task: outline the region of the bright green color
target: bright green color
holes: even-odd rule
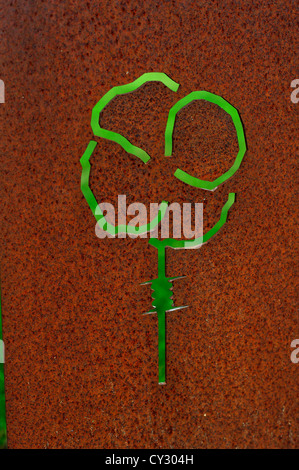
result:
[[[175,93],[179,87],[179,84],[170,79],[165,73],[145,73],[133,82],[122,86],[114,87],[105,94],[94,107],[92,111],[91,125],[94,135],[116,142],[120,145],[129,153],[134,155],[139,158],[146,164],[150,159],[150,156],[143,150],[133,145],[124,137],[120,134],[107,130],[101,128],[100,123],[100,114],[104,108],[109,104],[111,100],[117,96],[133,92],[141,86],[148,82],[155,81],[161,82]]]
[[[149,244],[158,248],[162,245],[166,247],[177,248],[197,248],[212,238],[223,226],[226,222],[229,209],[231,208],[235,201],[235,193],[229,193],[228,199],[222,209],[220,218],[218,222],[204,235],[193,240],[178,240],[169,238],[167,239],[159,240],[155,238],[149,238]]]
[[[170,297],[172,297],[171,282],[177,278],[167,278],[165,274],[165,251],[166,247],[179,248],[197,248],[209,240],[223,227],[227,220],[228,211],[232,206],[235,200],[235,193],[230,193],[226,202],[222,209],[219,221],[205,234],[202,237],[189,241],[170,239],[159,240],[155,238],[150,238],[149,243],[158,249],[158,278],[152,281],[151,285],[153,292],[152,296],[154,300],[152,304],[155,310],[146,313],[157,313],[158,321],[158,340],[159,362],[159,384],[164,384],[166,380],[166,331],[166,320],[165,316],[166,312],[180,309],[186,306],[173,308],[173,301]],[[144,283],[149,284],[150,282]]]
[[[159,240],[155,239],[151,239],[157,242],[156,246],[158,250],[158,278],[148,282],[143,283],[143,285],[150,284],[153,291],[152,296],[153,300],[152,305],[155,308],[145,314],[156,313],[158,318],[158,347],[159,369],[159,384],[166,384],[166,312],[171,312],[179,309],[186,308],[186,306],[177,307],[173,307],[172,293],[172,281],[173,281],[182,277],[171,277],[173,278],[166,277],[165,270],[165,252],[166,246]]]
[[[157,216],[147,224],[139,227],[137,227],[126,225],[117,225],[115,226],[107,222],[103,214],[89,185],[90,169],[91,168],[89,160],[97,144],[95,141],[90,141],[86,150],[80,160],[82,166],[81,183],[81,189],[86,200],[100,228],[115,237],[118,233],[125,233],[132,234],[136,236],[145,232],[152,231],[160,222],[164,216],[169,202],[162,201]]]
[[[172,292],[172,281],[176,279],[166,277],[165,268],[165,251],[167,247],[178,249],[197,248],[212,238],[226,223],[228,212],[235,200],[235,193],[230,193],[227,201],[223,207],[219,221],[203,236],[193,240],[162,239],[150,238],[148,243],[158,249],[158,278],[142,284],[151,284],[153,292],[153,310],[145,313],[157,313],[158,321],[159,378],[159,384],[164,384],[166,380],[166,313],[186,307],[173,307]],[[244,132],[240,117],[236,109],[220,96],[204,91],[195,91],[179,101],[170,109],[165,132],[165,156],[172,156],[172,142],[175,119],[178,111],[188,104],[195,100],[202,99],[216,104],[226,111],[232,118],[237,134],[239,149],[235,162],[229,170],[218,178],[211,182],[199,179],[178,168],[173,175],[188,185],[208,190],[213,190],[233,175],[239,167],[246,151],[246,144]],[[91,126],[95,135],[115,142],[122,146],[127,152],[136,156],[145,163],[151,158],[145,151],[133,145],[122,135],[101,128],[99,123],[101,110],[116,96],[132,92],[148,81],[160,81],[173,91],[177,91],[179,85],[163,73],[149,73],[143,75],[133,82],[129,84],[112,88],[94,107],[92,113]],[[107,222],[89,186],[90,168],[89,160],[97,144],[95,141],[91,141],[80,161],[82,166],[81,189],[97,222],[102,229],[115,236],[119,233],[130,233],[137,236],[142,233],[150,231],[159,224],[165,214],[168,202],[162,201],[158,215],[153,221],[141,227],[131,227],[126,225],[118,226],[113,226]]]
[[[195,91],[180,100],[170,109],[165,132],[165,156],[171,156],[172,152],[172,138],[176,115],[182,108],[195,100],[203,99],[219,106],[231,116],[237,133],[239,147],[239,151],[233,165],[229,170],[213,181],[202,180],[191,175],[178,168],[173,175],[186,184],[199,188],[209,190],[214,190],[221,184],[234,175],[239,168],[246,151],[246,142],[242,123],[237,110],[229,103],[221,97],[212,93],[205,91]]]
[[[5,409],[5,394],[4,371],[4,364],[0,362],[0,449],[6,448],[7,444],[6,422]],[[0,340],[3,340],[2,330],[2,326],[1,303],[1,291],[0,294]]]

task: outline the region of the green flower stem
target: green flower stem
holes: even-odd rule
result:
[[[173,309],[172,291],[171,289],[172,285],[171,281],[176,278],[170,278],[166,277],[165,269],[165,254],[166,246],[156,238],[157,243],[155,246],[158,251],[158,277],[151,282],[153,293],[152,292],[154,312],[150,313],[157,313],[158,321],[158,346],[159,368],[159,384],[166,384],[166,313],[176,309]]]
[[[157,306],[158,326],[158,344],[159,366],[159,384],[164,384],[166,381],[166,312],[164,306]],[[166,247],[161,244],[158,248],[158,280],[162,281],[160,285],[162,288],[163,282],[166,278],[165,273],[165,251]]]
[[[204,235],[194,240],[187,240],[163,239],[151,238],[148,243],[158,249],[158,278],[151,281],[153,293],[152,295],[154,311],[147,313],[157,313],[158,319],[158,344],[159,366],[159,384],[166,384],[166,312],[170,312],[183,307],[174,308],[173,304],[171,286],[172,281],[177,278],[173,278],[166,277],[165,266],[165,251],[167,247],[176,248],[192,248],[197,247],[205,243],[213,237],[223,226],[226,223],[228,212],[235,200],[235,193],[230,193],[226,202],[222,209],[220,218],[216,224]]]
[[[161,309],[157,309],[158,321],[158,342],[159,364],[159,384],[166,384],[166,314],[165,310]]]

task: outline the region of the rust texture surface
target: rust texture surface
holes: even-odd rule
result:
[[[298,336],[295,270],[296,257],[295,234],[298,211],[295,196],[298,104],[290,102],[290,82],[298,77],[298,12],[295,1],[192,2],[70,1],[1,1],[1,76],[6,86],[5,104],[0,104],[1,128],[0,198],[1,204],[0,259],[4,342],[6,346],[6,385],[8,444],[10,448],[97,448],[298,448],[298,366],[290,361],[290,342]],[[167,250],[167,276],[188,276],[174,284],[175,304],[190,307],[167,315],[167,385],[158,387],[157,318],[153,315],[141,315],[151,307],[151,290],[140,283],[157,277],[157,251],[144,240],[99,240],[95,235],[95,221],[80,189],[81,168],[79,160],[93,136],[90,124],[92,106],[113,86],[127,84],[146,72],[164,72],[181,85],[176,94],[159,83],[150,83],[131,95],[115,99],[102,113],[102,126],[121,133],[153,157],[146,166],[114,143],[97,139],[99,143],[92,161],[91,185],[98,199],[113,203],[119,194],[126,194],[128,202],[204,202],[204,230],[215,224],[229,192],[237,192],[237,200],[222,231],[199,250]],[[168,110],[176,101],[194,90],[206,90],[224,97],[238,109],[244,124],[248,149],[240,169],[232,179],[212,193],[187,187],[172,175],[178,166],[197,176],[213,179],[231,166],[238,146],[231,120],[213,104],[195,103],[180,112],[175,129],[173,158],[164,158],[164,132]]]

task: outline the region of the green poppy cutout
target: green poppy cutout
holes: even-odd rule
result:
[[[156,238],[149,238],[149,244],[157,248],[158,252],[158,278],[143,284],[152,284],[153,309],[146,314],[157,313],[158,319],[159,384],[166,384],[166,342],[165,319],[166,313],[186,307],[174,307],[172,297],[172,283],[176,278],[166,277],[165,268],[165,247],[178,248],[198,248],[213,237],[227,221],[228,212],[235,200],[235,193],[230,193],[227,200],[222,209],[219,221],[203,236],[190,240],[180,240],[169,238],[160,240]],[[176,169],[174,176],[183,182],[197,188],[212,191],[233,176],[239,168],[246,151],[246,141],[243,126],[238,111],[222,97],[206,91],[194,91],[179,101],[170,109],[165,132],[165,156],[170,157],[172,153],[173,132],[177,113],[184,107],[196,100],[204,100],[216,104],[231,116],[237,135],[239,149],[234,162],[231,168],[213,181],[202,180],[196,176],[189,174],[180,168]],[[137,157],[146,164],[151,158],[149,154],[142,149],[134,145],[123,136],[115,132],[104,129],[100,126],[100,114],[107,105],[117,96],[133,92],[146,83],[154,81],[160,82],[176,93],[180,85],[163,73],[146,73],[133,82],[122,86],[114,87],[102,97],[92,110],[91,126],[95,136],[116,142],[127,152]],[[126,225],[113,226],[107,222],[89,185],[90,169],[90,158],[97,144],[95,141],[90,141],[80,161],[82,166],[81,189],[88,204],[100,228],[115,236],[119,233],[129,233],[137,236],[141,233],[152,231],[162,220],[166,212],[168,203],[162,200],[157,217],[147,224],[137,228]]]

